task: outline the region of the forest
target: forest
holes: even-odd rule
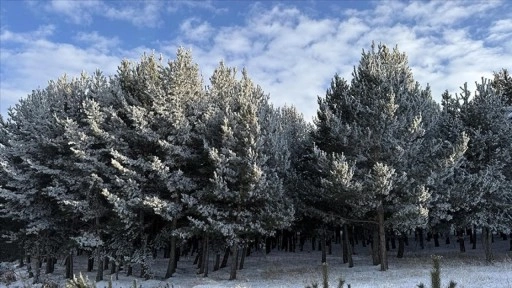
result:
[[[245,69],[240,72],[221,61],[206,83],[189,50],[180,47],[173,60],[166,61],[154,54],[143,55],[138,62],[123,60],[115,75],[107,76],[100,71],[70,79],[64,76],[33,92],[10,108],[6,119],[0,117],[0,245],[0,261],[18,261],[29,269],[33,283],[40,283],[42,271],[53,274],[56,259],[64,259],[65,277],[71,279],[78,271],[73,267],[74,257],[87,257],[87,271],[96,271],[96,281],[104,280],[105,266],[115,275],[121,270],[129,276],[135,269],[142,279],[173,277],[183,255],[195,254],[198,274],[207,277],[209,272],[225,268],[226,278],[236,279],[239,269],[252,269],[243,262],[256,250],[270,255],[273,250],[302,251],[305,245],[322,250],[322,264],[333,243],[341,243],[344,263],[353,268],[353,248],[355,242],[370,247],[372,264],[388,271],[389,245],[398,245],[396,257],[402,257],[410,235],[414,235],[422,246],[426,238],[436,242],[457,241],[457,250],[465,252],[464,234],[475,244],[477,234],[482,236],[486,262],[495,260],[491,244],[493,237],[509,239],[512,252],[512,80],[506,68],[496,71],[493,79],[481,79],[471,84],[462,83],[458,94],[443,93],[441,104],[433,100],[429,86],[423,87],[414,79],[406,54],[382,44],[373,44],[368,50],[364,49],[349,81],[335,74],[324,96],[318,96],[317,116],[310,123],[293,107],[274,107],[262,87],[254,83]],[[165,274],[155,275],[154,264],[157,257],[166,259]]]

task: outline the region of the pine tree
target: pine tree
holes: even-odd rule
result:
[[[452,224],[458,227],[461,225],[459,220],[468,212],[458,205],[454,205],[454,195],[461,195],[458,190],[463,190],[463,183],[467,183],[466,174],[461,172],[461,167],[465,165],[466,159],[462,156],[466,152],[469,139],[465,133],[464,124],[460,116],[460,102],[455,99],[446,91],[442,96],[442,110],[439,118],[432,132],[434,140],[432,144],[433,149],[431,149],[438,157],[430,157],[426,159],[446,159],[445,164],[441,163],[430,177],[428,187],[432,192],[431,200],[429,204],[429,223],[430,229],[436,232],[444,232],[449,233]],[[455,203],[466,201],[459,198]]]
[[[268,149],[271,133],[262,128],[263,120],[260,116],[268,107],[266,103],[267,99],[259,87],[254,86],[244,69],[241,80],[235,80],[235,70],[225,67],[222,62],[211,77],[212,86],[207,91],[215,106],[210,108],[209,127],[213,133],[207,142],[210,158],[214,168],[210,186],[200,194],[197,208],[198,216],[192,220],[198,229],[214,231],[225,238],[232,251],[232,259],[230,279],[235,279],[238,266],[238,247],[255,235],[271,235],[274,230],[290,226],[293,209],[285,205],[286,201],[283,192],[283,184],[277,173],[275,164],[268,159],[276,159],[278,151]]]
[[[149,263],[153,249],[170,245],[172,250],[166,277],[171,277],[175,269],[176,247],[180,221],[185,219],[187,205],[194,203],[189,194],[197,187],[194,178],[197,173],[194,168],[203,148],[197,144],[200,137],[196,135],[200,128],[200,101],[203,93],[197,65],[193,64],[190,52],[180,48],[177,54],[177,59],[165,66],[153,56],[144,56],[139,63],[133,64],[126,61],[121,64],[116,80],[119,86],[119,109],[107,113],[108,117],[115,120],[120,125],[114,129],[106,127],[106,132],[113,140],[111,165],[116,171],[108,177],[114,185],[110,189],[104,189],[102,193],[113,206],[116,213],[124,224],[133,245],[133,261],[142,265],[145,276],[149,278]]]
[[[484,245],[487,261],[493,261],[492,252],[490,248],[491,238],[491,233],[501,231],[509,232],[512,225],[512,220],[510,210],[510,189],[511,185],[510,170],[512,159],[512,140],[510,136],[512,132],[512,124],[505,118],[506,110],[503,97],[494,89],[488,80],[483,79],[481,83],[476,83],[476,91],[473,97],[469,100],[470,93],[466,85],[462,88],[459,114],[470,139],[465,156],[466,162],[459,172],[465,174],[466,181],[459,186],[456,205],[461,206],[466,212],[465,221],[466,225],[475,225],[483,228]]]
[[[503,69],[498,72],[494,72],[494,78],[492,84],[492,85],[496,90],[496,92],[502,96],[502,100],[506,106],[512,106],[512,78],[509,73],[507,69]]]
[[[362,185],[359,193],[355,198],[345,192],[346,203],[350,203],[361,217],[377,222],[379,258],[382,270],[387,270],[387,258],[385,246],[385,229],[390,226],[403,232],[416,227],[426,225],[428,212],[427,207],[430,200],[430,192],[426,187],[429,178],[420,169],[431,164],[423,163],[424,156],[429,153],[429,131],[436,121],[438,107],[431,98],[429,89],[421,89],[415,81],[407,64],[407,57],[396,48],[392,50],[383,45],[373,45],[371,51],[363,52],[359,65],[355,68],[350,86],[336,75],[325,99],[319,99],[319,108],[316,139],[320,148],[330,152],[343,153],[347,160],[355,162],[354,179]]]
[[[5,127],[9,135],[9,146],[5,147],[2,154],[6,162],[4,169],[7,180],[1,191],[3,198],[7,200],[5,206],[5,215],[9,218],[22,223],[22,227],[17,234],[18,241],[25,243],[25,249],[36,262],[36,274],[33,282],[38,282],[40,273],[38,264],[41,260],[41,255],[47,255],[47,272],[51,273],[53,269],[53,260],[61,253],[67,253],[73,246],[70,237],[74,235],[74,218],[72,206],[72,192],[80,188],[77,184],[70,148],[64,136],[64,128],[59,121],[60,118],[72,118],[77,119],[81,116],[80,103],[86,96],[87,75],[83,75],[70,81],[64,76],[55,82],[51,81],[46,89],[34,91],[10,110],[10,118]]]

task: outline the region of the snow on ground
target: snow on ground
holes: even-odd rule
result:
[[[337,279],[342,276],[352,288],[414,288],[421,282],[430,287],[431,254],[442,255],[441,266],[442,283],[445,288],[450,280],[454,280],[459,288],[479,287],[512,288],[512,252],[507,251],[509,240],[505,241],[497,238],[493,246],[497,261],[490,265],[485,263],[480,241],[474,251],[467,242],[466,253],[460,253],[455,244],[433,247],[433,242],[426,242],[426,248],[422,251],[414,241],[410,242],[403,259],[396,259],[396,250],[389,251],[389,271],[381,272],[378,266],[372,266],[369,250],[358,245],[355,249],[354,261],[355,267],[349,268],[342,261],[339,244],[333,247],[333,254],[327,256],[331,287],[337,287]],[[121,288],[132,287],[135,278],[138,287],[147,288],[160,287],[189,288],[213,288],[304,287],[315,282],[321,285],[321,252],[311,250],[311,245],[304,245],[308,251],[292,253],[290,252],[274,251],[267,255],[261,252],[254,252],[251,256],[246,258],[245,269],[238,271],[238,280],[229,281],[229,266],[218,271],[209,273],[209,277],[205,278],[196,274],[196,270],[191,256],[181,258],[176,275],[168,280],[145,280],[133,277],[126,277],[121,270],[119,281],[113,280],[113,287]],[[26,268],[16,269],[16,275],[22,279],[8,285],[0,283],[0,287],[31,287],[31,279],[26,279]],[[63,260],[60,259],[54,275],[42,275],[42,279],[48,279],[63,286],[65,282],[62,278],[63,272]],[[165,272],[167,260],[159,258],[154,263],[155,279],[159,279]],[[75,274],[85,270],[86,262],[85,257],[75,257]],[[98,288],[108,287],[107,281],[95,283]],[[95,279],[95,272],[85,273],[90,279]],[[105,271],[105,279],[111,278],[109,271]],[[213,257],[210,258],[210,271],[213,266]],[[137,275],[138,271],[135,266],[133,273]]]

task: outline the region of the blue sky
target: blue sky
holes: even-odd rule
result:
[[[316,97],[324,94],[335,72],[350,80],[353,67],[358,63],[362,49],[368,49],[373,41],[391,46],[398,45],[399,49],[407,54],[416,80],[423,86],[430,85],[434,99],[439,99],[443,91],[457,92],[464,82],[469,82],[471,88],[482,76],[491,78],[492,72],[504,68],[512,69],[512,1],[489,1],[483,0],[461,1],[314,1],[123,1],[79,0],[31,1],[1,0],[0,8],[0,113],[6,117],[8,108],[35,89],[44,88],[50,80],[55,80],[62,75],[77,76],[81,71],[92,72],[98,68],[111,76],[122,59],[138,60],[144,52],[161,54],[167,59],[172,59],[179,45],[191,49],[195,60],[199,64],[206,84],[214,68],[223,59],[227,65],[247,69],[254,82],[262,87],[275,105],[294,105],[309,121],[317,111]]]

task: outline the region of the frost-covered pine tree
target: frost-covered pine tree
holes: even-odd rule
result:
[[[454,195],[464,195],[458,192],[466,189],[463,184],[467,182],[466,173],[462,173],[461,167],[466,164],[463,156],[466,151],[469,139],[465,133],[464,124],[461,118],[460,111],[460,102],[454,98],[446,91],[442,95],[442,109],[436,125],[431,131],[433,140],[431,143],[431,152],[440,157],[430,157],[424,158],[430,162],[434,159],[445,159],[443,163],[437,163],[438,169],[434,169],[431,175],[430,174],[428,188],[432,191],[431,200],[429,204],[429,229],[434,233],[442,233],[449,235],[452,224],[456,227],[461,227],[461,220],[467,212],[463,207],[456,204],[466,202],[466,200],[454,198]]]
[[[313,175],[319,173],[320,182],[316,189],[310,189],[304,198],[310,200],[309,210],[314,209],[312,214],[331,224],[344,226],[350,224],[348,220],[352,223],[359,221],[367,222],[365,212],[359,211],[359,204],[353,205],[352,200],[358,198],[361,188],[361,179],[354,179],[355,165],[354,157],[349,162],[344,155],[354,155],[356,147],[350,145],[347,140],[358,135],[351,135],[352,131],[345,128],[345,123],[349,123],[357,110],[350,94],[350,85],[336,74],[332,80],[331,84],[324,97],[318,97],[318,105],[317,116],[314,120],[316,128],[312,133],[315,146],[312,151],[311,157],[313,170],[307,173]],[[343,260],[351,263],[350,255]]]
[[[116,246],[116,253],[124,254],[128,248],[121,249],[118,245],[113,245],[116,239],[124,238],[123,232],[115,228],[120,226],[120,221],[111,210],[102,192],[112,187],[111,175],[117,171],[110,165],[113,157],[111,152],[118,139],[107,131],[117,131],[123,128],[122,122],[113,111],[119,107],[118,100],[112,91],[117,91],[115,81],[104,76],[100,71],[96,71],[88,80],[87,86],[82,88],[88,95],[80,102],[80,107],[83,117],[77,119],[67,118],[59,119],[65,131],[64,135],[72,155],[76,173],[72,176],[78,188],[72,194],[73,198],[69,200],[67,204],[72,207],[75,215],[81,225],[73,239],[79,249],[87,252],[89,256],[87,271],[93,270],[94,259],[97,259],[97,273],[96,278],[99,282],[103,277],[103,262],[107,254],[115,260],[116,256],[110,254],[109,246]]]
[[[36,261],[34,283],[39,281],[39,264],[43,254],[47,259],[46,272],[53,272],[53,259],[62,254],[69,255],[73,244],[70,237],[74,235],[75,228],[73,208],[68,204],[73,198],[73,192],[80,188],[77,184],[72,154],[64,135],[64,128],[58,120],[62,118],[80,118],[80,102],[85,96],[87,77],[84,73],[78,78],[69,81],[65,76],[56,81],[51,81],[45,89],[35,91],[9,110],[10,118],[5,126],[9,136],[9,144],[2,152],[5,162],[3,168],[7,178],[1,192],[6,202],[4,207],[6,216],[23,224],[16,236],[19,241],[23,241],[27,253]]]
[[[210,230],[223,236],[231,248],[232,255],[230,279],[236,279],[236,271],[238,267],[238,247],[255,235],[271,235],[275,230],[289,226],[292,220],[293,209],[286,205],[282,181],[279,177],[275,165],[269,159],[278,157],[272,153],[280,153],[266,149],[272,135],[262,128],[263,120],[259,117],[268,100],[259,87],[254,86],[244,69],[241,80],[237,80],[235,70],[226,67],[221,63],[211,76],[211,86],[208,91],[208,95],[214,105],[211,109],[209,126],[213,134],[206,142],[209,149],[210,160],[214,167],[210,187],[204,190],[200,195],[197,207],[198,215],[192,220],[195,226],[201,229]]]
[[[286,196],[291,202],[295,210],[295,214],[299,213],[297,208],[301,201],[298,190],[303,189],[303,180],[301,176],[300,167],[303,156],[308,146],[311,146],[311,142],[310,132],[312,129],[312,125],[304,120],[303,115],[298,112],[295,107],[288,107],[284,106],[275,110],[274,117],[269,117],[264,127],[274,127],[272,131],[272,137],[276,140],[272,141],[275,143],[274,148],[269,147],[272,155],[276,158],[274,163],[279,163],[277,170],[279,176],[283,181]],[[298,217],[293,218],[298,219]]]
[[[118,141],[112,151],[112,165],[117,171],[112,177],[117,188],[102,191],[124,224],[135,246],[132,261],[142,264],[144,273],[148,272],[151,250],[170,244],[171,256],[166,274],[169,278],[175,270],[176,245],[178,233],[178,223],[185,215],[186,206],[195,202],[187,198],[192,190],[196,189],[194,164],[203,147],[198,145],[197,127],[200,126],[200,101],[203,95],[202,84],[197,66],[192,61],[190,52],[180,48],[177,54],[177,59],[165,66],[153,56],[144,56],[139,63],[133,64],[126,61],[121,64],[116,80],[120,86],[121,109],[115,113],[122,122],[123,128],[116,131],[109,131]],[[150,231],[161,231],[155,234]]]
[[[502,96],[502,99],[506,106],[512,106],[512,78],[509,73],[507,69],[503,69],[498,72],[494,72],[494,78],[492,84],[492,85],[496,90],[496,92]]]
[[[512,124],[506,117],[506,105],[504,99],[497,90],[493,88],[490,81],[483,79],[481,83],[476,83],[476,90],[472,98],[466,84],[462,89],[461,93],[455,96],[454,105],[458,105],[459,116],[469,137],[468,148],[465,154],[466,161],[455,171],[464,181],[455,182],[452,197],[452,204],[456,210],[464,211],[464,218],[458,223],[468,226],[474,225],[482,228],[483,240],[487,261],[493,261],[491,246],[491,235],[495,232],[502,232],[509,233],[512,226],[512,217],[510,197],[511,186],[510,169],[512,161]]]
[[[317,124],[319,147],[331,152],[344,153],[347,160],[355,162],[354,178],[362,185],[361,192],[355,199],[348,199],[362,216],[377,223],[379,244],[373,246],[379,249],[379,258],[382,270],[387,270],[387,258],[385,246],[385,229],[389,226],[404,232],[408,229],[426,225],[427,215],[427,206],[431,193],[425,187],[428,178],[420,174],[417,166],[421,166],[424,153],[417,152],[428,148],[425,141],[427,133],[436,117],[436,106],[431,98],[429,89],[421,89],[418,83],[414,80],[407,62],[407,57],[396,48],[391,50],[383,45],[373,45],[370,51],[363,51],[359,65],[355,68],[350,86],[345,81],[335,77],[325,99],[319,99],[320,108]],[[333,139],[325,143],[321,143],[325,139]]]

